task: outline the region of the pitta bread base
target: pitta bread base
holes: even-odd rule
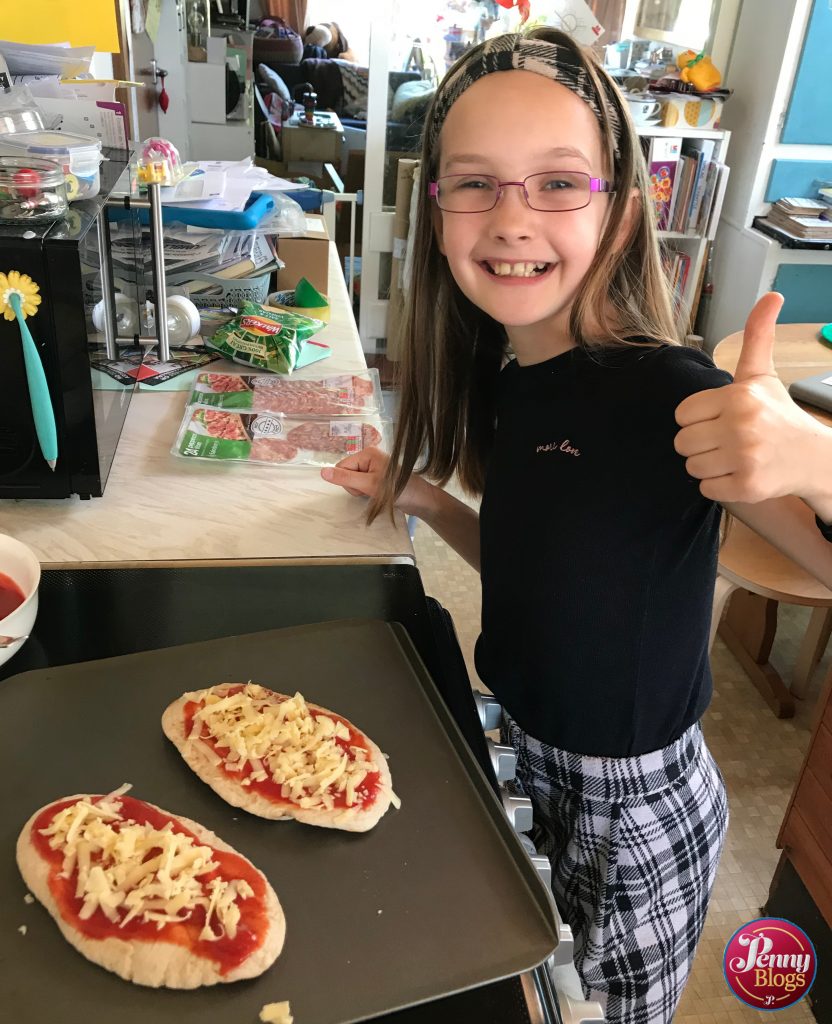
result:
[[[89,960],[127,980],[143,986],[188,989],[257,977],[272,965],[281,951],[285,937],[285,916],[274,891],[264,875],[266,910],[269,924],[263,943],[241,964],[224,974],[219,973],[221,965],[174,942],[158,941],[137,940],[112,937],[92,940],[63,918],[47,883],[51,865],[38,853],[33,841],[32,830],[35,822],[45,808],[66,799],[72,800],[89,799],[91,794],[79,794],[50,802],[32,815],[19,835],[16,848],[17,864],[26,886],[53,917],[67,941]],[[200,842],[213,847],[219,851],[240,854],[199,823],[164,810],[144,800],[150,806],[173,818],[195,834]]]
[[[238,683],[226,683],[183,695],[167,707],[162,717],[163,730],[196,775],[228,803],[254,815],[272,820],[294,819],[307,824],[356,832],[364,832],[374,827],[389,808],[393,793],[391,776],[386,758],[378,746],[353,724],[348,723],[364,740],[375,767],[379,772],[379,782],[374,801],[368,808],[356,807],[335,808],[331,810],[320,808],[302,808],[292,803],[277,803],[230,777],[213,760],[214,756],[206,744],[199,741],[188,742],[185,726],[185,706],[192,700],[203,700],[211,693],[223,696],[230,687],[242,685]],[[336,713],[307,701],[310,711],[328,715]]]

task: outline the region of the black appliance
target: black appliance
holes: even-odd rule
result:
[[[109,224],[106,203],[128,165],[129,153],[106,148],[101,169],[101,190],[95,198],[72,203],[66,217],[47,223],[0,224],[0,273],[15,270],[30,276],[40,289],[41,302],[36,314],[27,320],[44,366],[56,419],[58,440],[58,461],[52,472],[39,450],[31,409],[22,350],[17,323],[0,318],[0,498],[51,498],[100,496],[104,489],[135,385],[124,385],[91,368],[91,358],[105,356],[104,340],[92,327],[92,309],[102,296],[102,273],[112,278],[111,262],[98,256],[109,251]],[[137,246],[140,238],[137,214],[133,214]]]

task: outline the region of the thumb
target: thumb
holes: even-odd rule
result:
[[[776,376],[774,356],[775,329],[778,315],[784,302],[783,296],[776,292],[768,292],[759,299],[752,310],[746,322],[740,355],[733,379],[738,382],[760,375]]]

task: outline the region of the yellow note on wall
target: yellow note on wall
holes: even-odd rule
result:
[[[2,0],[3,13],[0,22],[0,35],[8,41],[32,44],[48,44],[68,42],[73,46],[94,46],[97,52],[119,52],[116,13],[117,0],[27,0],[21,3],[14,0]]]

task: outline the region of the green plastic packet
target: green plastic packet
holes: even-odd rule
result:
[[[295,304],[301,308],[313,308],[326,307],[328,304],[327,300],[305,277],[301,277],[295,288]]]
[[[228,324],[218,329],[211,338],[206,338],[206,344],[232,360],[247,366],[282,374],[290,374],[296,367],[306,341],[325,326],[324,322],[289,311],[267,309],[255,303],[246,300],[240,304],[238,316]]]

